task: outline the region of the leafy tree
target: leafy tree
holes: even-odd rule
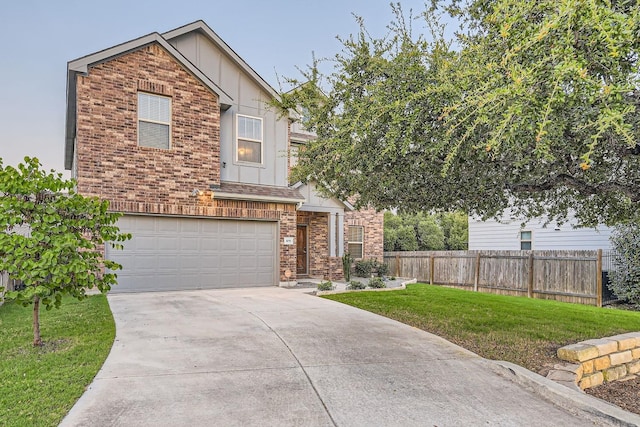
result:
[[[612,254],[614,268],[609,273],[610,282],[609,287],[615,295],[622,299],[636,304],[640,303],[640,226],[636,223],[618,224],[610,239],[614,250]]]
[[[444,234],[441,228],[433,216],[420,213],[414,217],[414,222],[413,226],[415,230],[417,239],[418,240],[419,250],[441,250],[445,249],[444,240]]]
[[[468,247],[468,216],[461,212],[454,212],[452,213],[441,213],[437,216],[438,222],[444,234],[444,244],[446,250],[466,250]]]
[[[416,235],[415,228],[409,225],[404,225],[397,229],[397,237],[396,246],[395,250],[408,251],[415,251],[419,250],[418,240]]]
[[[467,248],[467,218],[465,214],[458,212],[454,213],[428,214],[424,213],[395,215],[391,212],[385,212],[384,219],[384,250],[390,251],[435,250],[463,250]]]
[[[385,226],[383,232],[383,245],[384,251],[395,251],[398,239],[398,228],[389,228]]]
[[[435,0],[423,15],[431,38],[415,34],[398,5],[392,6],[396,17],[387,36],[372,39],[360,19],[360,32],[342,41],[343,50],[335,55],[333,72],[325,77],[316,61],[303,74],[304,84],[275,103],[283,110],[304,109],[304,125],[319,136],[301,151],[293,179],[315,182],[319,190],[345,200],[354,195],[357,207],[371,205],[379,209],[398,208],[406,212],[459,210],[486,218],[499,215],[506,207],[523,219],[545,215],[552,221],[562,222],[572,210],[582,224],[611,223],[640,217],[640,147],[637,142],[640,129],[639,53],[640,11],[635,1],[509,0]],[[438,19],[444,11],[452,14],[463,24],[454,45],[446,39]]]
[[[130,234],[124,234],[114,225],[121,214],[108,212],[108,201],[83,196],[75,193],[75,181],[62,180],[62,175],[43,171],[38,159],[25,157],[25,161],[16,168],[3,165],[0,158],[0,271],[7,271],[10,278],[19,280],[25,285],[23,289],[8,291],[5,295],[6,300],[14,300],[26,306],[33,304],[33,316],[34,346],[41,346],[39,311],[41,303],[47,309],[60,307],[63,295],[70,295],[80,300],[86,297],[85,290],[95,288],[105,293],[116,281],[116,273],[105,273],[105,269],[114,270],[121,269],[120,265],[104,258],[103,250],[106,241],[114,248],[122,248],[120,243],[130,238]]]

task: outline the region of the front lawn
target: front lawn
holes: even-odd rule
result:
[[[10,303],[0,306],[0,425],[13,426],[57,426],[93,379],[109,353],[115,334],[115,326],[106,298],[100,294],[81,301],[65,297],[61,309],[41,310],[41,331],[44,347],[33,348],[32,320],[32,308]]]
[[[556,356],[557,349],[562,346],[591,338],[599,338],[632,331],[640,331],[640,312],[635,312],[542,300],[480,293],[423,284],[408,285],[406,290],[390,292],[363,292],[329,295],[324,297],[382,315],[433,333],[489,359],[509,361],[543,374],[560,361]]]

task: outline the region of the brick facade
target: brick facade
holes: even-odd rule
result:
[[[79,77],[77,84],[77,165],[78,191],[84,194],[97,194],[112,200],[147,201],[166,203],[191,203],[190,193],[193,188],[206,189],[211,184],[220,184],[220,112],[216,95],[185,70],[159,45],[150,45],[90,68],[88,75]],[[170,150],[137,146],[137,94],[140,90],[170,97],[172,113]]]
[[[328,214],[316,212],[297,212],[297,223],[308,225],[309,229],[308,239],[309,277],[338,280],[343,278],[342,261],[340,257],[329,256],[328,233]],[[344,237],[345,242],[344,251],[348,250],[347,232],[350,225],[362,226],[364,234],[363,259],[369,259],[374,258],[379,261],[383,262],[383,214],[371,209],[361,211],[345,212]]]
[[[187,70],[159,44],[153,43],[90,66],[86,75],[79,75],[76,81],[75,165],[74,174],[78,181],[78,192],[84,195],[101,197],[110,200],[112,210],[128,213],[273,221],[279,223],[279,277],[281,282],[286,282],[285,271],[291,270],[290,282],[296,280],[296,245],[284,245],[284,237],[296,236],[297,223],[308,225],[309,276],[335,280],[343,278],[341,258],[329,255],[329,233],[328,212],[297,212],[295,203],[267,202],[225,199],[222,190],[217,198],[209,191],[210,186],[231,185],[220,182],[220,110],[217,95]],[[170,150],[138,146],[138,91],[165,96],[171,98]],[[364,258],[375,258],[382,262],[383,215],[371,210],[345,213],[344,228],[345,251],[348,246],[346,239],[349,224],[364,226]],[[203,191],[202,195],[193,195],[193,189]],[[288,158],[288,170],[295,160]],[[309,139],[310,135],[301,135],[302,140]]]
[[[308,276],[312,277],[323,278],[329,274],[327,262],[329,254],[328,235],[328,213],[306,212],[297,212],[297,224],[303,224],[308,226]]]
[[[295,280],[296,247],[282,245],[285,236],[296,236],[296,206],[292,204],[212,199],[209,185],[220,185],[220,112],[217,96],[188,72],[159,45],[152,44],[91,67],[87,75],[77,79],[76,175],[79,193],[109,199],[113,210],[130,213],[279,221],[279,239],[280,281],[287,281],[283,271],[289,268],[292,272],[291,280]],[[137,146],[137,94],[141,91],[170,97],[172,116],[170,150]],[[193,189],[201,190],[205,194],[192,196]]]
[[[381,262],[383,261],[383,224],[384,216],[382,212],[377,212],[373,209],[367,209],[359,211],[345,212],[344,230],[345,236],[345,251],[348,251],[347,232],[349,226],[363,226],[363,259],[369,259],[373,258]]]

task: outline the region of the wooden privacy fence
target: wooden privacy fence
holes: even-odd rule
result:
[[[595,251],[432,251],[410,252],[384,252],[384,261],[389,267],[389,274],[401,277],[410,277],[426,283],[465,288],[476,291],[544,299],[553,299],[561,301],[602,306],[602,250]]]

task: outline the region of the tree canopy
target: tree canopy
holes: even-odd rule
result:
[[[461,212],[432,214],[423,213],[411,214],[406,213],[397,215],[391,212],[384,212],[384,251],[464,250],[468,248],[468,226],[467,215]]]
[[[17,168],[3,165],[0,158],[0,271],[6,271],[11,279],[19,280],[24,286],[20,289],[7,291],[4,299],[13,300],[26,306],[33,303],[34,323],[34,346],[42,345],[39,326],[39,308],[41,304],[47,309],[60,307],[63,295],[69,295],[78,299],[86,298],[85,290],[95,288],[105,293],[116,281],[116,274],[105,270],[116,270],[122,268],[119,264],[104,258],[105,242],[116,248],[122,248],[121,242],[130,238],[129,234],[121,233],[115,223],[121,214],[108,211],[109,203],[94,197],[85,197],[75,192],[75,181],[63,179],[61,174],[43,171],[37,158],[27,158]]]
[[[333,72],[323,76],[319,61],[304,69],[302,78],[289,80],[297,89],[284,94],[277,104],[283,111],[298,110],[306,127],[318,136],[300,152],[294,179],[313,181],[323,193],[345,199],[356,196],[358,206],[370,205],[379,209],[396,208],[405,211],[462,210],[485,218],[499,216],[506,207],[522,219],[542,216],[561,222],[573,213],[582,225],[612,224],[640,217],[640,173],[638,61],[640,38],[640,11],[635,1],[515,0],[478,0],[442,2],[437,0],[416,20],[405,16],[399,5],[391,5],[396,17],[384,38],[372,38],[361,20],[359,33],[342,39],[343,49],[333,57]],[[441,19],[446,13],[456,17],[462,25],[454,41],[446,39]],[[414,22],[423,22],[429,34],[414,34]]]

